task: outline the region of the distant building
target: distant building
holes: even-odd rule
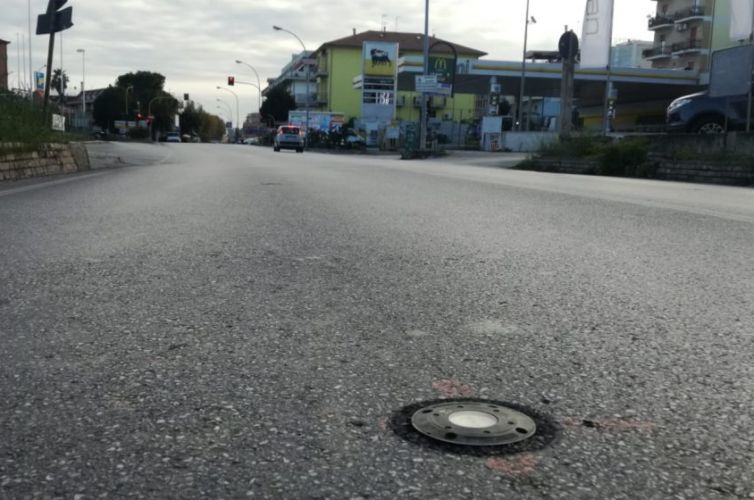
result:
[[[317,86],[315,78],[316,70],[315,60],[311,58],[312,52],[308,51],[293,55],[290,62],[283,67],[279,76],[275,78],[267,79],[268,87],[262,91],[264,96],[273,88],[282,86],[294,97],[297,108],[304,109],[307,102],[306,98],[309,93],[309,104],[312,109],[316,104],[316,92]],[[307,74],[307,64],[309,67],[310,82],[307,84],[306,78]]]
[[[87,114],[91,114],[94,102],[105,89],[104,87],[99,89],[87,90],[85,92],[86,102],[85,107]],[[76,112],[79,112],[82,108],[82,99],[83,97],[80,91],[75,97],[66,97],[66,106]]]
[[[8,89],[8,67],[7,46],[10,42],[0,39],[0,89]]]
[[[714,51],[733,46],[739,42],[729,40],[730,11],[730,0],[658,0],[655,15],[648,20],[648,29],[655,33],[653,47],[643,50],[643,57],[651,63],[651,68],[674,69],[692,71],[702,74],[708,73],[711,61],[710,54]]]
[[[417,33],[382,31],[367,31],[358,33],[354,31],[353,35],[323,43],[316,51],[318,90],[317,94],[318,110],[343,113],[347,118],[369,119],[370,103],[394,100],[396,108],[394,119],[411,121],[419,119],[420,93],[399,90],[396,95],[391,95],[392,88],[377,88],[374,83],[370,86],[367,80],[376,78],[363,74],[365,70],[362,52],[364,44],[395,44],[398,49],[397,58],[423,55],[423,34]],[[475,94],[456,93],[454,98],[434,97],[429,104],[429,116],[458,122],[462,118],[473,118],[476,108]],[[458,66],[465,65],[486,55],[486,52],[430,36],[429,42],[432,49],[430,63],[448,61],[452,64],[452,46],[458,54]]]
[[[646,41],[628,40],[628,41],[616,44],[612,47],[611,64],[612,67],[633,68],[652,68],[651,61],[646,60],[643,56],[643,52],[650,49],[654,46],[654,42],[650,41]]]

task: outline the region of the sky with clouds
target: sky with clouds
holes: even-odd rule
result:
[[[236,64],[235,59],[242,59],[257,68],[264,88],[266,78],[275,76],[301,46],[291,35],[271,30],[272,25],[278,25],[296,33],[311,51],[326,41],[349,36],[355,27],[358,31],[382,28],[383,24],[390,30],[424,32],[424,2],[420,0],[329,0],[323,1],[301,0],[130,0],[121,2],[97,0],[72,0],[74,27],[63,33],[63,66],[70,78],[69,86],[81,87],[82,57],[75,49],[86,49],[86,87],[90,89],[110,85],[119,74],[139,70],[157,71],[167,76],[166,88],[177,96],[187,92],[209,112],[227,115],[226,107],[215,100],[220,97],[235,108],[234,97],[216,89],[217,85],[224,86],[227,75],[235,75],[238,80],[256,81],[250,70]],[[488,52],[491,59],[520,60],[523,42],[526,0],[430,0],[430,31],[438,37]],[[579,32],[586,0],[531,0],[530,13],[538,22],[530,26],[529,45],[531,49],[554,50],[565,24]],[[2,0],[0,11],[0,38],[11,42],[8,53],[11,88],[16,86],[18,70],[16,37],[28,33],[28,5],[32,11],[32,29],[36,29],[36,15],[45,11],[47,0]],[[654,13],[656,2],[649,0],[615,0],[614,40],[654,38],[647,28],[647,14]],[[250,86],[237,86],[242,116],[257,109],[257,90]],[[32,65],[36,69],[46,63],[47,37],[33,35]],[[60,65],[60,46],[58,42],[55,52],[54,68]]]

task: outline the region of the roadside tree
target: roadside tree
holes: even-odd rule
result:
[[[260,112],[263,116],[270,115],[278,122],[284,122],[288,120],[288,112],[295,109],[296,105],[294,97],[282,86],[276,86],[269,91],[261,107]]]

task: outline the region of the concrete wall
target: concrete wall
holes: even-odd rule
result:
[[[15,180],[33,177],[54,175],[89,170],[90,166],[88,154],[83,144],[73,143],[69,144],[51,144],[43,145],[38,151],[28,152],[0,153],[0,181]],[[15,148],[21,149],[22,145],[5,144],[0,146],[0,152],[4,149],[11,151]]]
[[[558,134],[554,132],[519,132],[511,131],[502,134],[502,147],[507,150],[514,152],[533,152],[538,151],[544,146],[558,141]]]

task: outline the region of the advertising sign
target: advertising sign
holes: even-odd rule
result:
[[[363,44],[363,76],[395,76],[397,68],[398,49],[398,45],[394,43],[365,41]]]
[[[747,44],[713,52],[710,75],[709,94],[712,98],[738,96],[748,94],[751,83],[751,77],[754,70],[754,46]]]
[[[583,24],[583,28],[581,52],[581,68],[606,68],[609,64],[609,57],[613,18],[613,0],[587,0]]]
[[[298,110],[290,110],[288,117],[288,122],[292,125],[313,130],[328,131],[339,128],[346,122],[343,113],[311,111],[309,113],[309,127],[305,127],[306,119],[306,111]]]
[[[36,90],[41,91],[43,91],[45,86],[45,73],[41,72],[34,72],[35,80],[35,86]]]
[[[437,75],[437,80],[441,83],[452,84],[455,72],[454,59],[446,57],[437,57],[429,56],[429,73]]]

